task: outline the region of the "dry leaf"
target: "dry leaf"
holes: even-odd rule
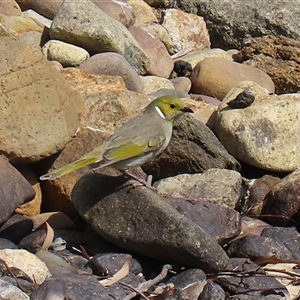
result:
[[[54,232],[51,226],[46,222],[45,225],[46,223],[46,236],[42,246],[41,247],[40,251],[43,251],[48,249],[51,245],[53,241],[54,237]]]
[[[130,267],[130,263],[128,259],[127,259],[121,269],[118,271],[111,277],[100,281],[100,284],[104,286],[109,286],[119,281],[128,275]]]
[[[204,281],[200,281],[194,282],[181,289],[182,293],[185,298],[186,299],[193,300],[197,300],[200,294],[202,293],[203,289],[207,282],[206,280],[202,280]]]
[[[297,264],[293,263],[278,263],[276,264],[269,264],[263,267],[266,271],[266,275],[274,277],[277,280],[283,285],[285,286],[289,293],[289,298],[287,295],[286,298],[287,300],[296,298],[296,296],[298,296],[300,292],[300,286],[296,284],[295,285],[293,284],[295,280],[296,279],[300,280],[300,274],[293,271]]]
[[[59,229],[72,229],[76,228],[75,224],[74,223],[68,216],[61,212],[47,212],[49,213],[44,213],[33,216],[30,218],[33,222],[33,228],[34,230],[39,227],[46,222],[50,224],[52,228]]]

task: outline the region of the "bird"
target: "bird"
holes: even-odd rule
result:
[[[52,170],[40,177],[40,180],[53,180],[83,167],[90,165],[92,169],[97,169],[110,166],[120,171],[128,177],[134,179],[144,186],[151,187],[151,183],[130,172],[129,169],[140,166],[157,156],[166,149],[170,141],[174,122],[185,113],[193,113],[193,110],[187,106],[182,99],[174,96],[166,95],[154,99],[145,109],[141,114],[130,120],[118,129],[100,145],[77,160],[59,168]]]

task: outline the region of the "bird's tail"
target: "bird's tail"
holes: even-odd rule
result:
[[[76,170],[86,166],[97,162],[98,160],[99,162],[99,157],[92,156],[88,157],[89,156],[84,156],[78,160],[54,170],[49,172],[48,173],[41,176],[40,179],[41,180],[52,180],[60,177]]]

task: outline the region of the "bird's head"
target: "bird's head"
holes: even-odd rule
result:
[[[186,104],[179,98],[172,96],[170,96],[166,95],[168,96],[163,96],[156,99],[151,102],[146,109],[146,112],[148,109],[152,110],[156,110],[157,113],[164,119],[168,121],[174,121],[180,116],[184,113],[187,112],[191,113],[194,111],[193,110],[186,106]]]

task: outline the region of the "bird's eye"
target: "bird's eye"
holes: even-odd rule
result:
[[[175,108],[175,105],[174,104],[170,104],[170,108],[173,109]]]

